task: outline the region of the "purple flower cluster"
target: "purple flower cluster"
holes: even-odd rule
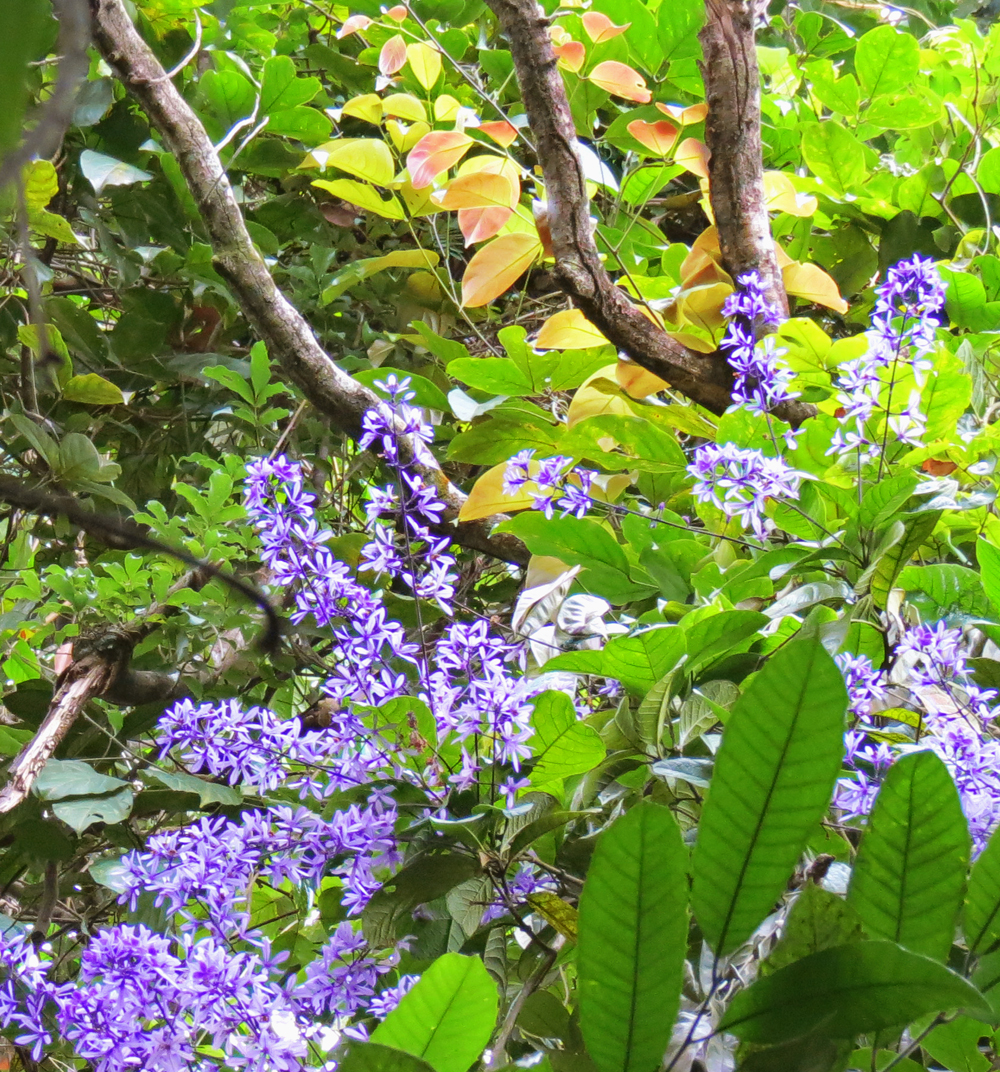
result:
[[[596,472],[572,466],[573,459],[556,455],[534,463],[535,449],[529,448],[516,453],[509,461],[504,474],[503,487],[505,495],[514,495],[530,484],[529,492],[532,497],[532,508],[543,512],[546,518],[552,518],[555,509],[561,510],[564,517],[571,514],[579,519],[585,516],[593,502],[590,493]]]
[[[697,501],[710,503],[723,511],[726,516],[738,518],[744,528],[750,528],[759,537],[764,537],[766,530],[765,508],[768,499],[798,500],[800,475],[782,459],[766,457],[761,450],[740,448],[731,443],[720,444],[710,443],[697,449],[687,471],[697,479],[691,491]]]
[[[732,395],[735,406],[745,405],[752,414],[761,415],[772,411],[780,404],[799,397],[799,393],[788,387],[796,374],[780,360],[786,351],[777,347],[773,336],[768,335],[758,342],[755,328],[759,324],[774,327],[780,320],[777,312],[767,300],[759,273],[753,271],[737,277],[738,289],[726,299],[722,312],[732,320],[720,345],[736,375]]]
[[[881,436],[919,447],[927,422],[920,410],[920,388],[932,364],[929,356],[935,346],[935,332],[940,323],[937,314],[944,305],[946,289],[932,261],[915,256],[911,260],[900,262],[888,270],[885,281],[877,288],[869,351],[861,357],[840,366],[838,399],[843,423],[834,436],[828,453],[841,455],[858,450],[861,456],[871,456],[878,429],[870,422],[880,409],[885,421]],[[893,390],[906,372],[910,373],[917,388],[909,390],[905,407],[893,406]]]
[[[887,676],[858,660],[841,660],[853,708],[862,721],[848,734],[846,763],[853,773],[839,781],[834,802],[847,820],[868,814],[872,807],[883,775],[899,753],[917,748],[928,748],[939,754],[954,777],[971,830],[975,852],[981,851],[1000,819],[1000,745],[991,731],[997,714],[996,694],[973,684],[961,631],[939,623],[935,626],[921,625],[909,631],[897,645],[892,681],[907,689],[921,712],[921,732],[913,745],[891,745],[873,741],[867,733],[874,728],[863,720],[871,714],[873,702],[883,700]]]

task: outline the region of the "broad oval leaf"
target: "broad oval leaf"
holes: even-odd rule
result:
[[[645,148],[655,155],[665,156],[670,152],[677,139],[679,129],[667,121],[649,122],[641,120],[635,120],[627,125],[627,131]]]
[[[554,314],[545,321],[535,341],[535,346],[540,349],[583,349],[607,344],[607,339],[594,325],[589,322],[579,309],[568,309]]]
[[[458,521],[467,521],[478,520],[502,512],[529,508],[533,501],[531,493],[523,487],[511,496],[503,491],[503,483],[508,463],[504,461],[488,470],[479,477],[461,507],[458,516]]]
[[[889,1028],[900,1028],[925,1014],[961,1008],[989,1017],[990,1009],[982,995],[966,980],[935,961],[887,941],[868,941],[839,946],[807,956],[760,980],[736,996],[717,1028],[753,1043],[779,1043],[813,1032],[826,1037],[847,1039]]]
[[[468,308],[486,305],[502,294],[531,266],[541,253],[543,247],[535,234],[513,233],[496,238],[478,251],[472,258],[466,268],[462,281],[462,305]]]
[[[512,188],[509,178],[505,175],[481,171],[456,177],[440,194],[434,196],[434,200],[444,209],[452,210],[502,207],[510,213]]]
[[[579,905],[578,954],[580,1026],[588,1052],[600,1072],[648,1072],[658,1066],[669,1041],[678,1007],[687,942],[687,853],[671,811],[660,805],[643,802],[614,822],[599,837]]]
[[[620,25],[615,25],[606,14],[595,11],[588,11],[581,18],[584,29],[592,41],[596,44],[609,40],[625,32],[633,24],[627,23]]]
[[[433,131],[424,135],[410,151],[407,157],[407,167],[414,189],[421,189],[431,185],[436,177],[449,169],[457,163],[474,143],[473,139],[461,131]]]
[[[117,405],[124,403],[124,397],[121,391],[117,386],[94,372],[71,377],[62,389],[63,399],[93,405]]]
[[[840,767],[847,696],[840,671],[817,639],[794,640],[772,657],[737,702],[725,730],[694,853],[693,909],[705,936],[719,956],[732,951],[754,932],[780,895],[812,829],[825,811]]]
[[[337,1072],[433,1072],[432,1066],[419,1058],[398,1049],[372,1042],[360,1042],[351,1040],[346,1051],[337,1054]]]
[[[413,42],[406,47],[406,56],[409,62],[410,68],[417,80],[424,89],[430,91],[437,81],[442,69],[442,60],[440,51],[423,42]]]
[[[498,1000],[496,984],[479,958],[446,953],[435,961],[399,1005],[372,1034],[371,1042],[401,1050],[423,1060],[437,1072],[466,1072],[479,1057],[490,1038],[496,1021]]]
[[[483,122],[477,129],[488,136],[503,148],[507,148],[517,139],[518,133],[516,128],[506,120]]]
[[[387,78],[397,73],[407,62],[407,50],[405,42],[402,36],[397,34],[385,42],[379,54],[378,65],[380,73]]]
[[[650,102],[652,95],[641,74],[626,64],[617,61],[609,60],[597,64],[591,72],[589,78],[591,82],[613,95],[644,104]]]
[[[711,154],[706,145],[696,138],[686,138],[679,144],[674,157],[675,163],[703,179],[709,179],[708,163]],[[689,285],[693,281],[687,280]]]
[[[391,153],[387,145],[379,139],[344,138],[327,142],[312,151],[305,164],[324,168],[332,166],[378,186],[386,186],[393,181],[394,167]]]
[[[353,180],[341,179],[332,181],[324,180],[315,180],[311,185],[322,189],[358,208],[368,211],[387,219],[400,220],[405,219],[402,207],[394,196],[384,199],[372,187]]]
[[[842,314],[846,313],[849,308],[848,304],[842,297],[835,281],[831,276],[816,265],[808,263],[793,262],[782,269],[783,281],[787,292],[806,301],[822,305]]]
[[[962,904],[970,847],[968,828],[954,781],[941,759],[931,751],[920,751],[899,757],[888,772],[876,799],[853,870],[848,899],[860,918],[869,937],[889,939],[909,949],[944,961],[953,942],[956,920]]]

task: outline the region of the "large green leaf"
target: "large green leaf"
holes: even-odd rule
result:
[[[941,515],[941,511],[924,511],[896,520],[888,529],[872,565],[860,578],[855,590],[858,596],[871,595],[876,607],[884,609],[899,574],[933,530]]]
[[[898,93],[909,88],[919,72],[919,46],[916,38],[889,25],[881,25],[864,34],[857,43],[854,59],[854,65],[861,87],[869,98],[891,93]]]
[[[957,789],[945,765],[935,753],[922,751],[904,755],[891,767],[880,790],[854,866],[848,900],[858,914],[869,937],[890,939],[914,951],[941,960],[945,959],[953,941],[957,916],[961,909],[971,842]]]
[[[402,1050],[424,1061],[437,1072],[466,1072],[482,1053],[495,1026],[498,1002],[496,985],[479,958],[447,953],[436,960],[398,1006],[372,1034],[372,1042]]]
[[[976,555],[980,569],[983,588],[995,611],[1000,613],[1000,550],[984,539],[980,539],[976,545]]]
[[[806,163],[815,176],[821,180],[834,197],[843,197],[846,192],[861,185],[867,177],[864,149],[860,141],[844,126],[835,120],[828,119],[820,123],[810,124],[803,127],[801,141],[802,153]]]
[[[692,903],[703,934],[719,955],[727,954],[747,939],[777,901],[811,832],[827,807],[843,754],[843,731],[847,697],[840,671],[817,639],[794,640],[774,656],[735,704],[725,731],[696,843]]]
[[[671,811],[659,805],[643,802],[612,824],[599,838],[580,901],[578,947],[580,1026],[588,1051],[600,1072],[649,1072],[658,1066],[668,1043],[678,1007],[687,942],[687,853]]]
[[[530,775],[532,786],[539,787],[563,778],[590,771],[605,758],[606,750],[602,739],[594,729],[579,721],[569,696],[562,692],[546,691],[535,700],[532,722],[535,732],[531,747],[536,760]]]
[[[827,1037],[847,1039],[888,1028],[900,1028],[925,1014],[963,1008],[975,1014],[990,1015],[989,1007],[982,995],[966,980],[935,961],[887,941],[868,941],[839,946],[805,957],[762,979],[735,997],[717,1028],[754,1043],[780,1043],[814,1031]]]
[[[360,1042],[352,1041],[347,1049],[342,1055],[338,1054],[337,1072],[433,1072],[432,1066],[419,1058],[401,1050],[372,1042]]]
[[[976,954],[986,954],[1000,946],[1000,827],[992,835],[986,847],[974,864],[970,875],[963,921],[963,930],[969,949]]]

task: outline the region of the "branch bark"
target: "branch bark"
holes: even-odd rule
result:
[[[341,369],[322,347],[306,321],[280,291],[250,237],[227,175],[202,124],[166,75],[164,69],[134,27],[121,0],[90,0],[94,15],[95,41],[100,53],[138,103],[175,158],[193,196],[210,237],[214,266],[230,287],[243,312],[285,374],[338,429],[357,440],[365,412],[378,404],[379,398]],[[401,459],[435,486],[448,507],[444,532],[461,545],[518,564],[526,564],[529,556],[523,542],[509,534],[490,534],[501,516],[453,524],[465,497],[410,437],[401,437]]]
[[[732,371],[722,353],[706,355],[689,351],[652,323],[613,281],[602,263],[593,236],[584,177],[576,149],[576,132],[548,30],[548,22],[536,0],[486,0],[507,38],[543,174],[557,281],[570,300],[626,355],[710,411],[721,414],[731,403]],[[718,220],[722,250],[752,251],[742,236],[744,229],[754,238],[757,258],[730,262],[742,272],[756,267],[766,279],[780,281],[763,200],[758,79],[750,18],[753,96],[749,61],[740,68],[741,88],[734,98],[747,106],[744,114],[726,106],[713,118],[716,163],[725,202]],[[792,401],[779,408],[775,415],[796,425],[817,412],[812,405]],[[750,224],[741,220],[737,200],[758,212]],[[739,0],[708,0],[710,21],[720,17],[711,7],[733,4]],[[741,155],[725,168],[730,143],[738,147]],[[721,87],[713,81],[717,110],[725,100]],[[781,286],[779,307],[787,313],[787,301]],[[761,218],[769,245],[760,242]],[[713,175],[713,210],[719,216]],[[744,180],[738,173],[740,167],[750,168]],[[757,156],[752,168],[749,162],[755,144]]]
[[[755,269],[762,279],[768,299],[783,319],[788,316],[788,301],[777,260],[764,194],[760,106],[761,100],[760,79],[755,46],[755,28],[760,6],[757,0],[706,0],[706,21],[699,37],[705,57],[700,64],[709,108],[704,136],[711,155],[709,162],[710,200],[718,232],[723,266],[734,279]]]

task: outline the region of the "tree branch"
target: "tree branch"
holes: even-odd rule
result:
[[[755,269],[762,279],[768,300],[784,319],[788,314],[787,298],[777,258],[764,196],[760,106],[761,100],[760,79],[755,46],[755,28],[759,7],[758,0],[706,0],[706,21],[699,37],[705,58],[700,63],[709,108],[704,131],[709,152],[710,200],[718,232],[723,266],[734,279]]]
[[[162,66],[135,29],[121,0],[90,0],[94,13],[96,43],[100,53],[138,103],[175,158],[197,204],[212,244],[214,266],[230,287],[243,312],[285,374],[338,429],[357,440],[365,412],[379,403],[378,396],[343,371],[320,345],[308,323],[280,291],[250,237],[227,176],[203,125],[165,74]],[[447,525],[440,530],[463,546],[518,564],[526,564],[529,554],[521,541],[509,534],[489,534],[501,516]],[[401,460],[435,485],[448,508],[444,520],[454,521],[465,497],[411,437],[400,436]]]
[[[548,22],[536,0],[487,0],[508,40],[546,188],[548,221],[556,263],[554,275],[571,302],[622,352],[697,403],[719,415],[731,404],[732,371],[722,353],[707,355],[690,351],[653,324],[611,279],[601,260],[593,236],[585,181],[576,148],[576,131],[548,32]],[[759,85],[754,98],[744,93],[744,98],[757,109],[738,117],[730,109],[716,118],[717,156],[726,158],[728,139],[743,147],[745,157],[756,143],[757,157],[754,174],[761,176],[759,117]],[[815,406],[792,401],[778,408],[776,415],[796,425],[816,413]],[[720,237],[725,231],[722,249],[743,247],[730,236],[736,218],[724,213],[719,222]],[[770,280],[766,264],[741,264],[741,272],[755,266]],[[727,131],[727,124],[737,119],[743,132]],[[759,207],[763,210],[762,181],[759,177]],[[765,211],[762,218],[770,241],[769,225]],[[788,309],[781,289],[781,307]],[[769,254],[774,261],[773,242]],[[743,185],[736,189],[744,196]]]

